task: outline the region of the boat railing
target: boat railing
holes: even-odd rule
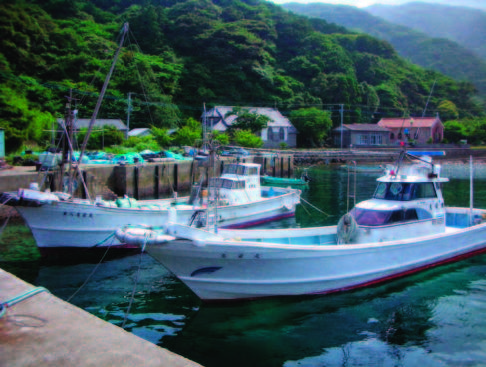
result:
[[[346,212],[349,212],[349,202],[352,198],[353,202],[353,208],[356,204],[356,184],[357,166],[356,161],[352,161],[348,165],[348,169],[347,190],[347,208]]]

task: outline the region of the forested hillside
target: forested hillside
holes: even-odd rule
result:
[[[486,2],[482,1],[483,5],[483,10],[475,9],[462,6],[453,6],[416,2],[412,2],[398,6],[389,6],[378,4],[363,9],[370,13],[396,24],[400,24],[419,31],[423,32],[431,37],[436,37],[445,38],[458,43],[474,52],[486,61],[486,46],[485,42],[486,28],[486,11],[484,8]]]
[[[466,80],[474,83],[480,93],[486,98],[486,59],[481,58],[470,49],[446,38],[432,38],[424,33],[415,30],[404,25],[399,25],[388,22],[381,18],[370,14],[366,11],[353,6],[335,5],[320,3],[301,4],[297,3],[282,4],[287,9],[299,14],[323,19],[329,22],[341,25],[351,30],[359,31],[390,42],[400,55],[416,64],[426,68],[430,68],[452,77],[457,80]]]
[[[315,107],[333,111],[334,125],[340,124],[340,104],[344,105],[344,122],[373,122],[384,116],[418,115],[422,113],[434,81],[435,88],[428,106],[428,115],[441,111],[441,116],[474,116],[485,112],[476,99],[474,86],[470,83],[456,81],[439,73],[423,69],[398,56],[390,44],[367,35],[354,33],[338,25],[289,13],[279,6],[260,0],[90,0],[4,0],[0,6],[0,126],[6,130],[7,151],[16,150],[26,139],[45,144],[54,118],[63,116],[66,97],[72,89],[81,118],[89,118],[117,45],[117,37],[124,22],[130,23],[130,40],[123,49],[99,116],[103,118],[125,118],[127,114],[127,97],[130,92],[133,107],[129,127],[178,127],[190,116],[199,118],[203,105],[266,106],[277,107],[284,115],[300,108]]]

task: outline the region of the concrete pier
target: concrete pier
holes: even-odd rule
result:
[[[46,292],[41,292],[6,309],[6,314],[0,318],[0,366],[16,367],[20,366],[53,367],[82,366],[86,367],[123,366],[200,366],[200,365],[165,349],[159,347],[98,318]],[[5,302],[33,288],[33,286],[0,269],[0,303]]]

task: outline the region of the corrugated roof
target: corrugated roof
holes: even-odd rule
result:
[[[150,132],[150,128],[136,128],[129,131],[128,135],[131,136],[138,136],[147,132]]]
[[[433,126],[436,121],[441,121],[436,117],[409,117],[405,118],[383,118],[377,123],[381,126],[391,128],[400,128],[425,127],[429,127]]]
[[[344,124],[342,128],[353,131],[365,131],[384,132],[390,132],[387,128],[380,126],[376,124]],[[340,131],[341,127],[339,127],[333,130]]]

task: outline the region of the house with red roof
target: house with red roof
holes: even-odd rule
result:
[[[444,134],[444,126],[438,115],[435,117],[418,117],[396,118],[382,118],[378,123],[378,125],[389,130],[390,132],[389,138],[390,144],[396,144],[400,142],[407,142],[413,140],[417,144],[425,144],[430,142],[435,143],[439,143],[443,140]]]

